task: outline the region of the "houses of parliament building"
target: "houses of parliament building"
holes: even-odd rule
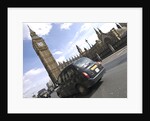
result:
[[[58,76],[63,69],[74,61],[81,57],[87,57],[93,60],[96,60],[98,55],[103,59],[107,57],[116,51],[127,45],[127,23],[118,23],[120,24],[116,24],[117,28],[118,29],[113,28],[108,32],[107,33],[103,33],[99,28],[94,28],[94,30],[96,34],[98,39],[94,41],[97,42],[93,45],[90,45],[88,41],[89,40],[85,40],[89,46],[91,48],[87,49],[85,47],[83,51],[78,45],[75,45],[79,53],[80,54],[73,57],[66,61],[60,62],[57,63],[55,59],[49,49],[44,40],[40,37],[28,26],[30,31],[30,35],[32,39],[32,45],[35,51],[39,57],[45,68],[49,76],[54,84],[56,83],[57,79]]]

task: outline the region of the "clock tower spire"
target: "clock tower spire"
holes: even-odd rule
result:
[[[41,38],[37,35],[36,34],[28,25],[27,25],[30,31],[30,35],[32,39],[37,38]]]
[[[60,73],[60,70],[55,59],[54,58],[51,52],[50,52],[48,47],[45,42],[43,38],[38,36],[32,29],[28,26],[30,33],[30,35],[32,39],[32,45],[35,51],[39,57],[44,66],[48,73],[54,85],[57,83],[57,78]]]

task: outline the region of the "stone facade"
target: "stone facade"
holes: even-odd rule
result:
[[[30,35],[32,39],[32,43],[33,47],[40,59],[43,64],[49,75],[49,76],[54,84],[56,83],[58,75],[60,74],[60,68],[58,66],[56,61],[53,56],[49,50],[49,49],[44,40],[42,39],[44,38],[42,38],[37,35],[36,34],[36,33],[29,28],[30,32]]]

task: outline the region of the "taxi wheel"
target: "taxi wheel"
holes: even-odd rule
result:
[[[62,98],[62,95],[61,94],[57,92],[58,97]]]
[[[78,91],[81,95],[83,95],[87,94],[88,90],[87,88],[81,85],[77,85],[76,87]]]

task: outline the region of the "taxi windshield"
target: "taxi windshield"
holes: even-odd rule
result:
[[[75,61],[74,64],[75,65],[78,67],[86,68],[89,64],[93,62],[92,60],[84,57],[82,58],[81,58]]]

